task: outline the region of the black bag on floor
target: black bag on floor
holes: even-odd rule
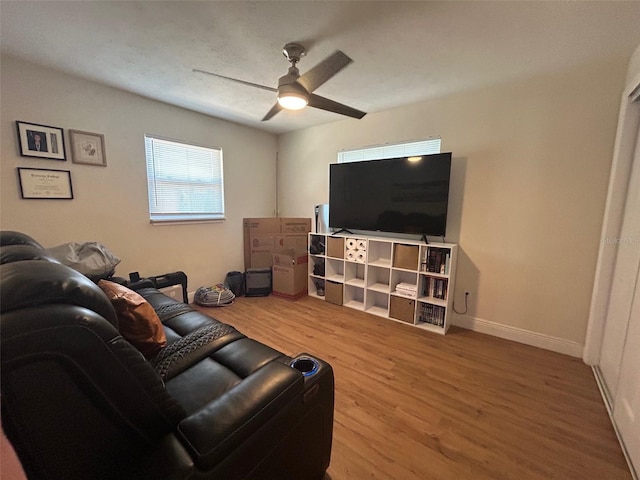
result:
[[[243,272],[237,271],[232,271],[227,273],[225,277],[224,284],[227,288],[231,290],[236,297],[243,296],[245,295],[245,276]]]
[[[270,267],[268,268],[248,268],[245,273],[245,296],[249,297],[264,296],[268,296],[272,291],[272,271]]]

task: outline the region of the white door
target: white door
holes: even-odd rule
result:
[[[609,303],[601,352],[600,367],[612,405],[615,403],[625,342],[628,336],[629,324],[640,262],[640,129],[636,138],[636,144],[620,236],[616,238],[601,239],[611,247],[618,249],[610,295]]]
[[[629,456],[636,469],[640,468],[640,268],[637,277],[634,299],[624,349],[618,383],[618,388],[613,410],[613,416]],[[640,244],[635,246],[640,250]]]

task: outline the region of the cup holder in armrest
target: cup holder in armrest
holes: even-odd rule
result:
[[[311,357],[305,356],[301,356],[294,359],[290,362],[290,366],[296,369],[301,372],[303,376],[308,377],[314,375],[318,371],[320,366],[317,360]]]

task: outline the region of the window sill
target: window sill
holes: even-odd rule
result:
[[[154,219],[150,219],[150,223],[154,226],[175,225],[199,224],[216,223],[221,223],[227,220],[224,217],[223,218],[209,219]]]

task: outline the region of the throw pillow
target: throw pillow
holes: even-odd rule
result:
[[[120,334],[143,354],[147,359],[153,356],[168,343],[159,317],[151,305],[139,294],[119,284],[101,279],[97,284],[105,293],[110,300],[118,316]]]

